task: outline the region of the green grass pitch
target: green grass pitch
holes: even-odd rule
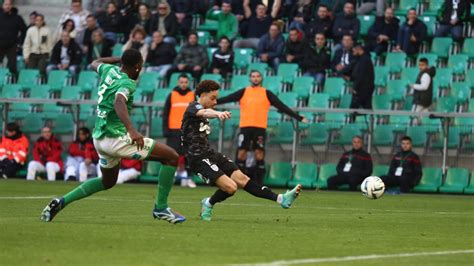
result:
[[[304,191],[291,210],[283,210],[274,203],[252,197],[241,190],[225,203],[215,206],[213,222],[203,222],[198,219],[200,200],[215,190],[210,188],[185,189],[175,186],[170,197],[171,206],[186,216],[188,221],[180,225],[173,225],[152,219],[151,213],[156,187],[152,185],[133,184],[117,186],[110,190],[72,204],[60,213],[52,223],[39,222],[39,214],[52,196],[64,194],[78,183],[49,182],[29,182],[17,180],[0,181],[0,265],[215,265],[263,263],[285,260],[287,262],[273,265],[288,265],[292,264],[321,265],[474,265],[474,198],[470,196],[424,195],[386,195],[378,200],[368,200],[359,193]],[[365,255],[378,255],[370,258],[358,257]],[[450,253],[461,250],[466,253]],[[448,252],[438,254],[431,252]]]

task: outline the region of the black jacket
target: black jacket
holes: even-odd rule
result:
[[[432,104],[433,92],[433,79],[436,73],[436,68],[432,67],[426,71],[422,72],[419,73],[417,77],[416,84],[420,84],[421,82],[421,78],[424,73],[426,73],[431,77],[431,81],[427,90],[419,91],[421,90],[414,90],[413,103],[415,105],[420,105],[427,108]]]
[[[446,25],[450,25],[451,17],[451,15],[453,11],[453,5],[452,0],[445,0],[441,7],[438,11],[437,18],[440,23]],[[457,13],[458,21],[456,25],[459,25],[466,21],[468,21],[471,13],[471,6],[470,1],[466,0],[461,0],[458,5]]]
[[[164,105],[162,117],[163,121],[163,126],[162,124],[164,136],[167,137],[176,136],[180,136],[181,134],[181,130],[179,129],[175,130],[173,129],[169,129],[169,117],[171,106],[171,91],[167,98]],[[191,91],[190,87],[183,91],[180,87],[175,87],[172,91],[177,91],[180,95],[184,95]]]
[[[96,27],[93,29],[86,28],[84,31],[82,43],[83,46],[85,46],[89,47],[92,43],[92,34],[96,29],[97,31],[98,27]]]
[[[105,38],[104,39],[102,45],[102,50],[100,51],[98,51],[100,55],[99,57],[109,57],[113,54],[112,53],[113,42]],[[87,57],[88,63],[91,63],[93,61],[94,45],[95,44],[91,43],[87,52]]]
[[[290,40],[287,40],[285,44],[284,53],[285,56],[289,54],[295,56],[294,60],[290,63],[295,63],[299,65],[301,68],[301,64],[305,56],[305,52],[308,45],[307,41],[304,38],[303,40],[295,42],[291,42]]]
[[[146,62],[147,63],[151,66],[159,66],[167,64],[173,64],[173,62],[177,54],[175,49],[173,45],[166,43],[162,42],[155,47],[155,49],[152,49],[152,45],[149,46],[149,50],[147,55]]]
[[[358,19],[356,14],[354,14],[347,16],[345,14],[341,14],[337,16],[336,17],[333,27],[333,31],[332,31],[334,39],[338,42],[342,39],[343,35],[351,35],[355,41],[358,38],[360,30],[360,22]]]
[[[164,19],[164,24],[167,34],[167,36],[175,37],[178,33],[179,27],[176,15],[172,12]],[[153,32],[158,30],[159,16],[160,15],[156,14],[151,17],[150,24],[150,32]]]
[[[351,78],[353,82],[353,88],[357,93],[358,97],[370,97],[375,89],[374,82],[374,67],[369,53],[366,51],[362,56],[356,57],[355,61],[354,61],[351,74]]]
[[[405,152],[401,151],[396,154],[392,159],[389,171],[388,176],[393,178],[395,177],[396,169],[401,166],[403,168],[402,173],[402,177],[407,177],[412,180],[415,185],[421,180],[422,174],[422,167],[421,162],[417,154],[412,151]]]
[[[418,52],[421,44],[425,39],[427,36],[427,27],[421,20],[417,19],[416,20],[412,25],[410,25],[406,22],[400,27],[397,39],[398,43],[402,49],[403,50],[408,54],[414,54]],[[409,29],[410,35],[412,34],[416,37],[416,42],[410,42],[411,45],[408,47],[403,47],[403,43],[401,43],[401,42],[403,38],[404,28],[405,28],[408,27]],[[410,38],[410,36],[405,36],[406,38]]]
[[[151,35],[153,32],[149,29],[151,29],[151,15],[148,19],[144,20],[141,19],[138,14],[134,14],[129,20],[128,31],[130,32],[134,27],[138,25],[143,27],[148,35]]]
[[[379,35],[384,35],[388,36],[391,41],[397,41],[397,37],[399,28],[399,19],[395,17],[388,23],[385,22],[385,18],[383,16],[381,17],[377,17],[373,25],[369,28],[368,35],[369,40],[373,45],[376,44],[376,40]]]
[[[73,40],[71,40],[69,44],[67,52],[70,58],[70,62],[69,65],[80,65],[82,61],[82,53],[80,48],[78,44]],[[61,53],[62,41],[58,41],[54,46],[52,52],[51,58],[50,60],[51,64],[55,64],[56,65],[61,63]]]
[[[18,42],[23,43],[25,36],[27,27],[22,17],[17,14],[17,9],[12,9],[11,13],[5,13],[1,8],[0,13],[0,48],[8,48],[17,44]]]
[[[309,4],[303,7],[303,8],[300,12],[298,4],[294,4],[292,9],[290,12],[290,18],[298,17],[302,17],[303,18],[305,22],[309,22],[313,14],[314,8],[314,1]]]
[[[337,174],[340,176],[345,176],[349,177],[350,176],[359,178],[363,178],[367,177],[371,175],[373,169],[373,165],[371,156],[365,151],[361,149],[357,150],[352,149],[352,150],[344,153],[340,159],[337,165]],[[344,168],[346,164],[350,161],[352,165],[349,172],[344,172]]]
[[[98,18],[98,22],[100,26],[101,29],[105,32],[112,32],[116,33],[120,32],[121,28],[122,20],[120,13],[118,11],[111,14],[105,13],[105,12],[99,15]]]
[[[232,73],[233,69],[234,58],[234,54],[233,51],[223,52],[222,53],[219,49],[214,52],[212,56],[212,60],[210,68],[211,70],[215,68],[220,70],[220,74],[224,76],[224,77],[227,75]]]
[[[330,51],[325,47],[324,47],[318,51],[316,46],[307,46],[305,50],[304,55],[301,65],[304,72],[319,73],[325,73],[326,69],[330,69]]]
[[[348,64],[344,64],[345,66],[345,68],[343,70],[339,71],[337,71],[335,67],[339,64],[341,63],[341,59],[344,54],[345,51],[342,49],[340,49],[336,51],[333,58],[331,62],[331,69],[335,72],[340,74],[344,74],[346,75],[350,74],[351,69],[349,68],[353,65],[354,59],[353,55],[351,50],[347,51],[349,62]]]
[[[313,40],[316,33],[324,33],[326,37],[327,38],[331,38],[332,34],[333,23],[332,19],[328,16],[327,18],[322,20],[318,17],[317,17],[312,21],[307,24],[305,33],[308,40]]]

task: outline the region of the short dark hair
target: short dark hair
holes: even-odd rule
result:
[[[20,129],[18,124],[14,122],[11,122],[7,124],[6,129],[8,131],[20,132]]]
[[[123,55],[122,53],[121,61],[122,65],[130,67],[133,67],[142,61],[142,56],[140,52],[137,50],[132,48],[124,51]]]
[[[354,39],[352,35],[348,34],[344,34],[342,37],[342,38],[346,37],[350,37],[354,42]]]
[[[86,18],[92,18],[96,19],[96,18],[93,14],[89,14]]]
[[[199,37],[197,33],[198,32],[191,31],[193,32],[188,33],[187,38],[188,38],[192,35],[196,35],[194,36]]]
[[[179,75],[178,79],[183,78],[185,78],[189,80],[189,76],[186,74],[183,73]]]
[[[254,69],[251,69],[249,73],[249,77],[250,76],[254,73],[259,73],[262,77],[262,73],[258,70]]]
[[[429,63],[428,59],[424,57],[422,58],[421,59],[420,57],[419,62],[422,62],[428,65]]]
[[[318,9],[321,8],[327,8],[325,9],[329,10],[329,7],[328,6],[324,4],[320,4],[318,8]]]
[[[411,144],[412,140],[411,137],[407,136],[405,136],[401,138],[401,141],[409,141]]]
[[[81,127],[81,129],[80,127],[78,131],[81,132],[83,132],[85,134],[89,134],[90,136],[90,132],[89,128],[85,127]]]
[[[223,40],[227,40],[229,43],[231,42],[229,38],[226,36],[222,36],[219,40],[219,42]]]
[[[414,8],[410,8],[410,10],[409,8],[407,13],[411,11],[417,12],[418,11]]]
[[[196,95],[199,96],[203,93],[206,93],[214,91],[219,90],[220,86],[217,82],[210,80],[204,80],[199,83],[195,91]]]
[[[354,139],[356,138],[361,140],[362,142],[363,140],[362,136],[359,135],[355,135],[351,138]]]

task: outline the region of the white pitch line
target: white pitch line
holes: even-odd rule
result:
[[[451,255],[460,254],[470,254],[474,253],[474,250],[453,250],[449,251],[427,252],[408,253],[388,254],[380,254],[356,256],[337,257],[321,258],[314,258],[291,260],[287,260],[275,261],[266,263],[244,264],[230,264],[237,266],[277,266],[299,264],[306,264],[310,263],[312,264],[334,262],[356,261],[365,260],[381,259],[390,258],[403,258],[408,257],[431,256]]]

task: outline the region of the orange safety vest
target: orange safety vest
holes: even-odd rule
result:
[[[168,125],[169,129],[181,129],[182,120],[187,107],[191,102],[195,100],[195,96],[194,92],[188,92],[187,94],[183,95],[176,91],[172,91],[170,101],[171,105],[169,114]]]
[[[268,115],[270,108],[271,104],[267,97],[267,93],[265,88],[261,87],[247,87],[240,101],[240,127],[248,127],[267,128],[268,120]]]

